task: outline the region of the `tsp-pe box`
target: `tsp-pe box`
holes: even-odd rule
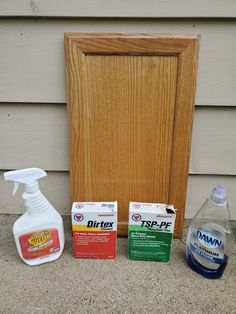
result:
[[[130,202],[129,209],[128,245],[128,253],[129,259],[138,260],[163,261],[168,261],[170,257],[176,213],[173,205],[146,203]]]

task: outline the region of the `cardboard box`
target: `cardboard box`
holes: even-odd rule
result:
[[[165,204],[145,203],[130,202],[129,207],[128,247],[128,255],[129,259],[138,260],[163,261],[169,261],[172,243],[176,214],[174,206]]]
[[[117,202],[74,202],[72,208],[72,228],[73,236],[74,256],[77,258],[88,258],[111,259],[115,259],[116,257],[117,222]]]

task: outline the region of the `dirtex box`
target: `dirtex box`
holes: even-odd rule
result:
[[[171,205],[148,203],[142,203],[130,202],[129,209],[129,216],[128,243],[129,247],[128,250],[129,259],[138,260],[163,261],[168,261],[170,257],[170,253],[172,242],[176,214],[173,206]]]
[[[77,258],[89,258],[112,259],[116,258],[116,249],[117,227],[117,202],[74,202],[72,208],[72,228],[73,234],[74,256]]]

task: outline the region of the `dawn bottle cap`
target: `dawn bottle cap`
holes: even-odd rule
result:
[[[224,186],[220,184],[217,184],[213,189],[211,195],[212,200],[218,203],[225,203],[226,201],[226,191]]]

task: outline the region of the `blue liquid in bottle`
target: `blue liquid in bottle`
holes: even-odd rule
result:
[[[218,279],[222,276],[227,264],[228,260],[228,256],[226,255],[224,255],[223,262],[219,267],[220,268],[213,270],[214,269],[210,269],[200,264],[195,258],[191,252],[192,251],[188,252],[187,251],[186,260],[186,261],[189,267],[193,268],[192,269],[200,274],[205,277],[211,279]]]

